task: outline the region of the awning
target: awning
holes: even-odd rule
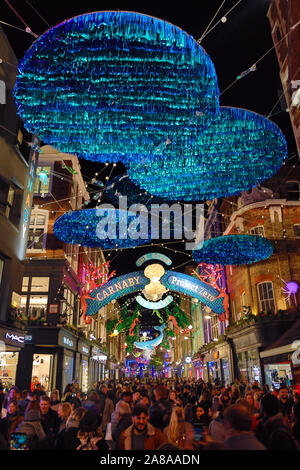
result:
[[[260,357],[263,358],[269,357],[282,354],[295,352],[294,351],[299,348],[300,342],[300,321],[296,321],[285,333],[269,346],[265,350],[260,353]],[[297,347],[294,343],[298,340],[299,344]]]

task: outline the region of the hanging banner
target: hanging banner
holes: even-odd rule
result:
[[[110,281],[84,296],[84,300],[87,306],[86,313],[87,316],[94,316],[103,307],[113,300],[129,294],[143,290],[146,285],[149,284],[149,278],[145,277],[143,272],[134,272],[129,274],[123,275]],[[223,305],[224,297],[217,289],[191,276],[181,273],[171,271],[167,271],[162,277],[160,281],[168,290],[180,292],[190,296],[199,300],[210,307],[214,312],[219,314],[224,313],[225,310]]]

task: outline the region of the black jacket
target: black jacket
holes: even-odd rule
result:
[[[77,448],[80,444],[81,443],[77,436],[79,429],[79,427],[69,427],[60,432],[57,436],[57,439],[55,445],[55,449],[58,450],[76,450]]]
[[[150,417],[149,421],[153,426],[158,428],[162,431],[169,423],[172,410],[172,402],[169,400],[164,399],[160,399],[154,404],[150,407],[149,411]]]

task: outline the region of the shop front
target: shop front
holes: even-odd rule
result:
[[[232,356],[231,349],[230,345],[226,342],[224,342],[211,349],[205,353],[203,355],[202,377],[204,381],[211,382],[222,385],[227,386],[232,382],[233,373],[231,363],[232,365]]]
[[[92,350],[90,362],[90,382],[93,384],[97,382],[105,379],[105,372],[107,361],[108,356],[104,353],[98,348],[96,347],[92,347]]]
[[[25,331],[18,329],[12,329],[6,326],[0,328],[0,382],[6,391],[13,385],[17,385],[16,380],[17,369],[19,360],[20,351],[24,348],[25,340]]]
[[[79,339],[78,344],[78,352],[80,355],[80,364],[79,383],[79,387],[82,391],[82,392],[86,393],[92,384],[90,382],[89,367],[90,363],[90,350],[91,348],[89,344]]]
[[[263,385],[266,381],[268,375],[268,382],[275,372],[270,368],[265,368],[266,362],[261,359],[273,355],[267,352],[270,348],[276,348],[277,342],[282,343],[282,339],[294,323],[288,319],[282,320],[255,322],[246,327],[228,333],[228,338],[232,343],[235,354],[234,362],[235,368],[235,377],[251,384],[256,381]],[[286,362],[286,359],[284,359],[278,362]],[[270,364],[274,362],[271,360]]]
[[[17,381],[19,388],[29,390],[34,388],[38,383],[42,385],[47,395],[49,395],[51,390],[58,389],[62,397],[67,385],[73,382],[75,378],[75,362],[78,338],[64,328],[50,327],[32,327],[28,329],[26,333],[24,347],[20,355],[17,371]]]

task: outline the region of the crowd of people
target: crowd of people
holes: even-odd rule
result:
[[[267,385],[262,386],[257,382],[248,385],[238,380],[227,387],[193,379],[125,379],[117,380],[98,381],[87,394],[81,392],[75,382],[67,386],[61,398],[58,390],[53,390],[48,396],[40,385],[33,391],[20,391],[15,385],[6,392],[1,389],[0,396],[1,417],[0,424],[0,450],[24,449],[40,450],[156,450],[300,450],[300,395],[298,387],[283,387],[271,391]]]

